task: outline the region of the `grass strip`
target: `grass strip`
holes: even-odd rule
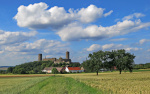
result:
[[[47,79],[37,84],[23,92],[20,93],[23,94],[105,94],[101,91],[86,85],[84,83],[77,81],[72,78],[59,76],[53,76],[55,77],[50,77]]]

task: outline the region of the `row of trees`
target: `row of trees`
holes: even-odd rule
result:
[[[134,69],[145,69],[150,68],[150,63],[145,63],[147,64],[136,64],[134,67]]]
[[[89,72],[96,72],[98,76],[98,74],[99,70],[103,68],[109,69],[111,70],[113,66],[117,66],[116,67],[120,72],[121,75],[122,70],[127,70],[128,68],[131,73],[133,68],[134,62],[135,55],[134,57],[134,55],[127,52],[123,49],[120,50],[104,51],[101,50],[97,52],[93,52],[93,54],[89,54],[88,58],[89,58],[88,60],[84,61],[82,65],[83,65],[84,69]]]

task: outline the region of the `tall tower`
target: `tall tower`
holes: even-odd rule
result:
[[[66,55],[66,59],[69,59],[69,52],[67,50]]]
[[[38,61],[42,61],[42,54],[38,54]]]

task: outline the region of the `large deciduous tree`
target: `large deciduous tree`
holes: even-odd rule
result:
[[[114,54],[113,58],[115,65],[119,71],[121,75],[122,70],[127,69],[127,67],[130,71],[131,72],[132,72],[134,61],[135,56],[129,53],[125,53],[127,52],[123,49],[115,51],[112,51],[113,55]]]
[[[89,67],[91,68],[93,68],[91,69],[97,73],[97,76],[99,71],[103,66],[104,61],[104,57],[105,53],[101,50],[97,52],[93,52],[93,54],[89,54],[88,58],[89,56],[89,64],[90,62]]]

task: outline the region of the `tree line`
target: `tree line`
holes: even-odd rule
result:
[[[122,70],[130,70],[128,71],[132,72],[132,70],[134,66],[133,67],[134,63],[134,58],[135,58],[134,54],[132,54],[128,52],[127,52],[123,49],[119,50],[105,51],[99,50],[101,51],[93,52],[93,53],[88,55],[88,60],[84,61],[82,64],[82,65],[84,68],[86,72],[96,72],[98,76],[98,74],[99,70],[103,68],[109,69],[111,70],[114,66],[118,69],[120,74],[121,74]]]
[[[63,67],[67,65],[71,67],[78,67],[82,65],[79,63],[70,63],[72,64],[61,63],[57,64],[56,62],[56,64],[52,61],[33,61],[35,62],[30,62],[18,65],[17,65],[14,67],[10,67],[7,69],[7,73],[20,74],[42,74],[43,73],[42,70],[46,67]]]
[[[145,69],[150,68],[150,63],[145,63],[147,64],[135,64],[134,69]]]

